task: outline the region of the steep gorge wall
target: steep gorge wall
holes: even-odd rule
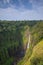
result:
[[[9,65],[13,63],[14,62],[16,62],[17,64],[18,60],[20,60],[25,54],[25,53],[27,46],[29,34],[29,26],[25,25],[26,26],[22,26],[18,27],[20,26],[15,26],[13,23],[12,25],[9,23],[1,23],[0,26],[0,64],[2,65],[6,65],[8,63]],[[4,59],[4,60],[3,61],[3,59]],[[9,61],[10,62],[8,62],[8,61]]]

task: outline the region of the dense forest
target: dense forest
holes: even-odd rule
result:
[[[28,21],[23,20],[25,21],[10,21],[2,20],[4,21],[0,20],[0,65],[43,65],[43,20],[39,20],[35,21],[37,20],[30,21],[26,20]]]

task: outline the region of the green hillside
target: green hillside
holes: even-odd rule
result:
[[[30,58],[29,57],[27,61],[23,60],[27,63],[24,63],[24,65],[43,65],[43,40],[41,41],[33,48],[33,52]]]
[[[34,46],[33,51],[30,57],[29,56],[29,50],[27,49],[26,53],[22,61],[19,62],[18,65],[43,65],[43,41],[42,39],[39,43],[38,42],[36,46]]]

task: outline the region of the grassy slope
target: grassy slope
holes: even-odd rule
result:
[[[33,48],[33,52],[30,58],[28,57],[29,51],[28,54],[26,52],[26,57],[25,55],[24,60],[22,60],[21,64],[19,63],[18,65],[36,65],[34,64],[39,65],[43,65],[43,40],[42,40]]]

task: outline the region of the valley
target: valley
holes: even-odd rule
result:
[[[40,20],[34,21],[35,20],[31,21],[27,21],[29,20],[25,21],[7,21],[5,20],[1,21],[0,19],[0,65],[43,65],[43,20]]]

